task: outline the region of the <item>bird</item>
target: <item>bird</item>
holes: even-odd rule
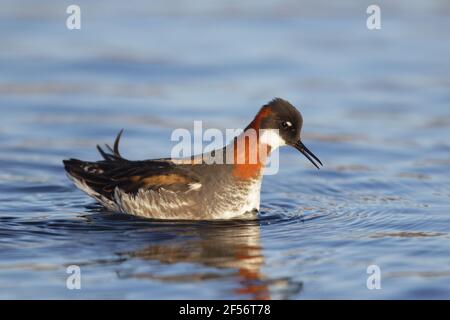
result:
[[[300,112],[289,102],[280,98],[275,98],[262,106],[248,126],[227,145],[222,148],[199,155],[182,158],[165,158],[145,160],[128,160],[119,153],[119,143],[124,129],[118,133],[112,148],[106,144],[106,150],[97,145],[98,150],[103,159],[95,162],[73,159],[63,160],[65,171],[76,187],[92,197],[105,208],[110,211],[159,220],[220,220],[239,219],[245,217],[257,217],[260,210],[260,195],[264,168],[271,153],[276,149],[283,146],[290,146],[300,151],[318,170],[324,164],[303,143],[301,137],[303,118]],[[220,155],[228,161],[212,161]],[[254,140],[249,132],[257,136]],[[251,155],[256,153],[256,161]]]

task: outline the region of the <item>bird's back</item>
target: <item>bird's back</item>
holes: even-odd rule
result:
[[[253,181],[240,181],[235,179],[232,174],[233,166],[225,164],[207,164],[203,162],[184,160],[161,159],[138,161],[133,161],[123,158],[119,152],[118,147],[122,131],[116,138],[113,149],[108,146],[107,152],[97,147],[104,160],[93,162],[83,161],[75,159],[63,160],[66,171],[77,187],[94,198],[110,210],[159,219],[229,219],[247,212],[259,209],[259,194],[261,182],[257,179]]]

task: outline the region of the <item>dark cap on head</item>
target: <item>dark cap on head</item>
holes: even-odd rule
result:
[[[314,162],[316,161],[321,165],[322,165],[321,161],[301,142],[301,132],[303,124],[303,118],[301,114],[292,104],[285,100],[280,98],[275,98],[262,107],[255,119],[259,119],[259,129],[277,129],[280,137],[284,140],[286,144],[294,147],[307,157],[318,169],[320,167]]]
[[[279,129],[282,136],[287,143],[291,138],[299,139],[303,123],[303,119],[301,114],[292,104],[285,100],[280,98],[275,98],[261,108],[263,109],[269,109],[270,116],[265,117],[262,119],[260,128],[265,129]]]

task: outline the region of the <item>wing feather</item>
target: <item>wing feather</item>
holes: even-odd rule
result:
[[[185,192],[193,190],[198,190],[201,186],[199,177],[190,170],[189,166],[176,164],[167,159],[150,160],[140,161],[131,161],[122,157],[119,151],[119,144],[123,129],[118,134],[112,148],[106,145],[109,152],[105,152],[100,146],[96,146],[103,160],[96,162],[88,162],[75,159],[64,160],[65,169],[71,177],[83,181],[90,188],[96,192],[109,199],[113,199],[114,195],[114,191],[117,187],[124,192],[130,194],[135,194],[142,190],[158,190],[163,189],[175,192]]]

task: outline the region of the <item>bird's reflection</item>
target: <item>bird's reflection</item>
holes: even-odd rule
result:
[[[197,273],[170,275],[162,275],[154,271],[149,272],[123,271],[119,272],[120,277],[156,280],[166,282],[184,283],[229,278],[236,279],[237,283],[234,293],[250,299],[272,299],[271,293],[273,288],[278,292],[274,295],[279,298],[287,298],[291,295],[300,292],[303,283],[295,283],[286,278],[280,279],[267,279],[261,269],[264,264],[264,258],[260,240],[260,227],[257,221],[241,221],[237,223],[209,223],[190,225],[167,225],[161,224],[153,230],[168,235],[170,240],[159,241],[136,251],[123,253],[128,259],[140,259],[156,261],[163,264],[169,264],[190,263],[220,269],[213,271],[203,269]],[[170,237],[173,232],[175,237]]]

